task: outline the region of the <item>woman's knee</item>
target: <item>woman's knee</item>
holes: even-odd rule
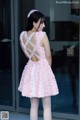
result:
[[[48,109],[51,108],[51,97],[45,97],[47,98],[42,98],[43,109],[44,108]]]

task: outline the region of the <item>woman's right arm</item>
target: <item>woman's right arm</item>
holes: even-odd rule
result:
[[[47,35],[45,34],[42,40],[43,46],[45,50],[46,59],[47,59],[51,67],[52,62],[52,59],[51,54],[49,41]]]

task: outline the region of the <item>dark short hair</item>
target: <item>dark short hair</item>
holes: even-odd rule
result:
[[[44,14],[40,13],[42,12],[36,11],[35,12],[31,14],[27,20],[27,31],[31,30],[33,27],[33,22],[37,23],[39,19],[41,19],[40,24],[44,22],[45,21],[45,17]]]

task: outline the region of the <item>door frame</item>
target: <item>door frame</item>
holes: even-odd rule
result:
[[[12,64],[12,97],[13,99],[12,106],[2,105],[0,105],[0,109],[3,110],[15,111],[15,100],[16,102],[15,93],[15,71],[14,73],[15,69],[15,61],[14,57],[15,59],[14,45],[14,39],[15,41],[14,34],[14,0],[10,0],[10,4],[11,18],[11,53],[12,57],[11,55],[12,59],[12,62],[11,60]]]

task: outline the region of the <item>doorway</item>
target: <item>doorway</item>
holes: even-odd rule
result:
[[[14,59],[14,28],[13,13],[13,0],[0,0],[0,109],[2,110],[7,109],[5,110],[10,110],[14,111],[15,109],[15,80],[14,82],[15,77],[14,68],[15,70]]]

